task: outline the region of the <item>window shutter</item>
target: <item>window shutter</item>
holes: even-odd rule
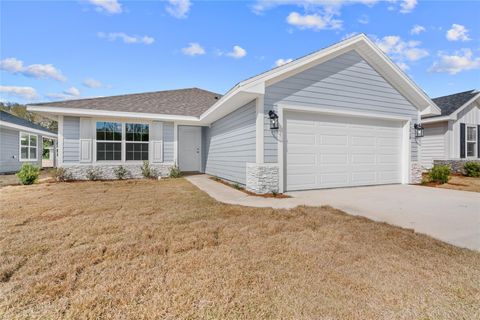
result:
[[[465,137],[466,132],[466,128],[464,123],[460,123],[460,158],[465,158],[466,156],[465,144],[465,140],[466,136]]]
[[[480,125],[478,125],[477,128],[477,158],[480,158]]]
[[[163,162],[163,123],[161,122],[153,122],[151,127],[152,129],[150,134],[151,138],[151,142],[150,143],[152,151],[151,153],[152,157],[152,162]]]
[[[93,132],[94,129],[92,128],[93,122],[90,118],[80,118],[80,137],[79,141],[80,155],[80,162],[92,162]]]

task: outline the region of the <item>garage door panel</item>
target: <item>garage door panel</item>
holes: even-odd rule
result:
[[[286,153],[286,190],[295,190],[383,184],[401,182],[402,123],[385,120],[357,118],[309,113],[292,113],[286,112],[286,143],[284,149]]]

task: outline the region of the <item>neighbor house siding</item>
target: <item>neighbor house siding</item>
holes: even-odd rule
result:
[[[250,162],[255,162],[256,142],[256,108],[254,100],[222,118],[212,123],[210,127],[203,129],[202,133],[203,139],[202,145],[203,161],[205,167],[204,171],[208,174],[239,183],[245,186],[246,180],[246,164]]]
[[[448,122],[444,122],[428,124],[424,124],[424,136],[421,140],[421,164],[423,168],[430,169],[433,165],[433,160],[442,160],[448,158],[448,152],[447,148],[448,144]]]
[[[267,87],[265,95],[265,116],[269,110],[275,110],[277,104],[281,104],[333,109],[344,111],[363,112],[383,115],[407,117],[412,119],[412,125],[419,121],[419,111],[395,89],[358,54],[354,51],[350,51],[335,58],[306,70]],[[264,142],[265,150],[264,161],[268,163],[277,163],[277,143],[276,130],[270,130],[267,116],[265,122],[265,133]],[[411,151],[412,161],[418,161],[418,150],[417,141],[412,136]]]
[[[63,163],[74,162],[79,162],[79,150],[80,128],[80,117],[71,117],[65,116],[63,122],[63,157]]]
[[[454,122],[452,127],[453,133],[453,139],[452,144],[453,148],[450,151],[451,157],[456,159],[460,158],[460,123],[464,123],[467,125],[480,125],[480,107],[473,103],[468,107],[467,107],[458,114],[458,120]]]
[[[24,161],[20,162],[19,145],[20,134],[20,130],[1,127],[0,130],[0,173],[15,172],[19,170],[22,164],[27,162],[41,167],[42,156],[43,138],[41,135],[37,134],[38,143],[37,156],[37,161]],[[21,130],[23,132],[35,134],[26,130]]]

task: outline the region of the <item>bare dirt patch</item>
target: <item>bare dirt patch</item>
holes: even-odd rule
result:
[[[441,188],[458,190],[476,192],[480,192],[480,178],[468,177],[461,175],[452,175],[448,183],[440,184],[432,182],[423,184],[426,186]]]
[[[107,182],[61,183],[5,187],[0,190],[0,318],[11,319],[43,318],[48,319],[158,319],[162,318],[257,319],[479,319],[480,313],[480,253],[458,248],[410,231],[348,215],[328,207],[315,208],[301,207],[291,210],[249,208],[218,203],[183,179],[160,181],[146,180]]]

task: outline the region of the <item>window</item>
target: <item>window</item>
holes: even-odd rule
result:
[[[38,136],[34,134],[25,133],[21,132],[20,135],[20,161],[36,161],[37,159]]]
[[[475,153],[477,140],[477,134],[476,129],[478,129],[474,126],[467,126],[466,143],[467,153],[467,157],[475,157]]]
[[[126,161],[139,160],[148,160],[149,134],[149,126],[146,124],[134,124],[128,123],[125,125],[126,131]]]
[[[97,151],[97,161],[121,161],[122,157],[122,127],[121,123],[109,122],[97,122],[96,127]]]

